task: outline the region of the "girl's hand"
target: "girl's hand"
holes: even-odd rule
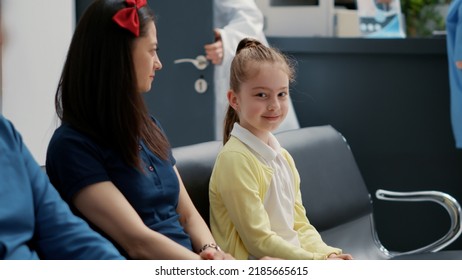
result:
[[[353,257],[349,254],[335,254],[333,253],[328,256],[327,260],[353,260]]]
[[[272,257],[266,256],[264,257],[263,257],[259,260],[282,260],[284,259]]]

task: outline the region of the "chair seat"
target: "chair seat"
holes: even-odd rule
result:
[[[389,256],[378,248],[379,241],[375,241],[372,232],[372,227],[371,225],[372,221],[370,215],[364,215],[362,217],[327,230],[320,232],[323,240],[330,245],[338,248],[342,248],[343,252],[351,254],[356,260],[382,260],[389,259]]]

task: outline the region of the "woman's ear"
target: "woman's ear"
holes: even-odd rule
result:
[[[227,94],[228,101],[230,106],[235,110],[238,111],[238,107],[239,108],[237,95],[233,90],[229,90]]]

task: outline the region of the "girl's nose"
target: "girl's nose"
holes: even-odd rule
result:
[[[276,98],[275,100],[271,100],[268,104],[267,109],[270,111],[274,111],[278,109],[279,109],[279,105],[280,105],[278,100]]]

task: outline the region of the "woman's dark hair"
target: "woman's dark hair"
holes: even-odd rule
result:
[[[168,159],[169,143],[161,130],[150,117],[141,93],[137,92],[135,71],[132,56],[132,46],[136,37],[129,31],[120,27],[112,19],[115,13],[126,6],[125,1],[119,0],[96,0],[86,10],[78,24],[74,33],[55,98],[55,106],[59,118],[103,145],[110,147],[120,154],[126,163],[132,166],[141,168],[141,163],[138,146],[140,139],[144,141],[149,149],[163,159]],[[140,25],[140,37],[145,36],[148,24],[154,20],[154,14],[147,5],[138,9]]]
[[[268,47],[256,40],[251,38],[244,38],[239,43],[237,47],[236,54],[231,64],[230,75],[230,89],[237,93],[240,91],[241,84],[258,74],[258,68],[254,68],[262,63],[266,62],[279,64],[282,68],[284,72],[288,75],[289,81],[293,81],[295,73],[293,61],[288,58],[279,51],[274,48]],[[229,105],[227,111],[225,118],[223,136],[223,145],[229,140],[234,123],[239,122],[239,117],[236,111]]]

